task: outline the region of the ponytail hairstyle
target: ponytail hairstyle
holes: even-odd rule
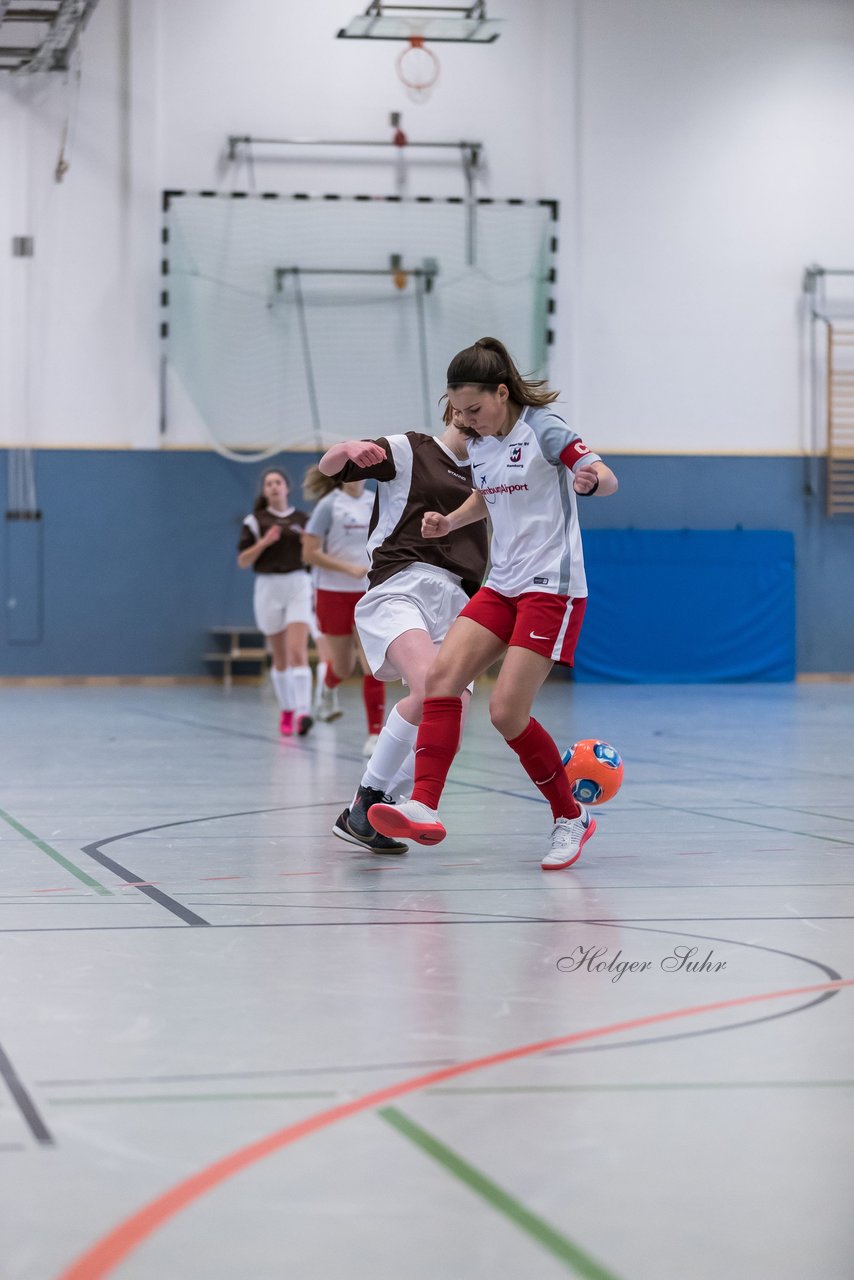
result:
[[[303,479],[302,489],[303,497],[308,501],[317,501],[343,486],[343,481],[323,474],[317,465],[312,465],[306,472]]]
[[[253,513],[257,515],[265,511],[268,505],[268,501],[264,493],[264,487],[267,477],[272,474],[279,475],[284,481],[287,487],[289,498],[292,488],[290,479],[284,469],[280,467],[272,467],[265,470],[260,478],[259,489],[253,507]]]
[[[523,378],[504,345],[497,338],[483,337],[472,346],[458,353],[452,360],[447,370],[447,385],[450,390],[456,390],[465,385],[472,385],[484,390],[494,391],[501,383],[507,386],[511,400],[522,406],[543,407],[559,399],[560,391],[548,390],[546,380],[532,380]]]

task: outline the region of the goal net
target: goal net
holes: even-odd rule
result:
[[[284,449],[318,449],[348,437],[437,427],[446,366],[454,353],[488,333],[502,339],[525,374],[546,375],[552,304],[550,300],[556,228],[554,202],[474,202],[432,199],[171,194],[165,200],[163,326],[168,362],[216,447],[228,455],[252,461]],[[177,426],[173,404],[166,431]]]

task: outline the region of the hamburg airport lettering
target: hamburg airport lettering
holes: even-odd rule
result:
[[[503,484],[492,487],[488,487],[484,484],[480,490],[484,495],[505,494],[509,494],[520,491],[527,491],[529,486],[525,483],[520,484]]]

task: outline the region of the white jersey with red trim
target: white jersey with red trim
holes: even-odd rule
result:
[[[525,408],[510,433],[503,437],[485,437],[469,442],[469,454],[472,466],[473,485],[485,498],[492,527],[491,566],[486,585],[503,595],[513,597],[529,592],[545,592],[578,598],[588,595],[572,473],[579,467],[601,459],[584,445],[579,436],[550,408]]]
[[[370,566],[370,556],[367,549],[369,529],[375,498],[374,491],[365,490],[358,498],[341,489],[336,489],[318,502],[306,526],[306,533],[323,538],[322,549],[329,555],[346,562],[364,567],[365,577],[357,579],[343,572],[322,567],[317,567],[315,583],[319,589],[343,592],[365,592],[368,585],[367,572]]]

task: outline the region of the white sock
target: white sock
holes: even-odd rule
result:
[[[390,781],[386,789],[387,793],[391,795],[397,801],[404,797],[410,797],[414,781],[415,761],[414,750],[411,750],[403,764],[396,774]]]
[[[315,705],[319,707],[322,702],[327,666],[327,662],[319,662],[316,664],[315,677],[315,684],[314,701]]]
[[[289,672],[285,670],[281,671],[271,668],[271,679],[279,705],[281,710],[293,710],[294,705],[292,688],[289,678]]]
[[[294,704],[297,717],[304,715],[309,715],[311,706],[312,680],[311,670],[309,666],[288,668],[288,673],[291,677],[293,684]]]
[[[396,777],[413,748],[417,737],[418,726],[410,725],[393,707],[380,734],[378,743],[371,756],[362,779],[361,785],[386,791],[390,780]]]

